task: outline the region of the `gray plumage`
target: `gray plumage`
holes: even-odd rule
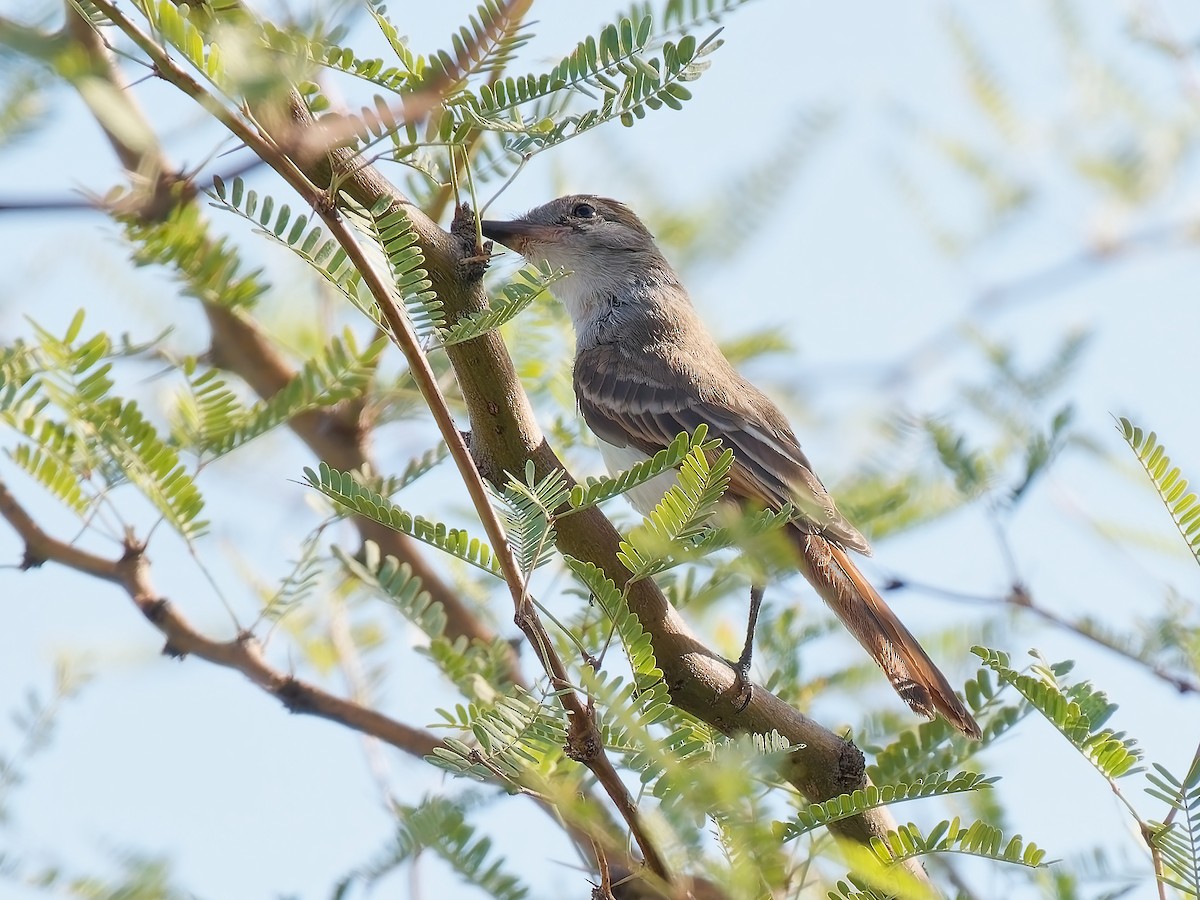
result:
[[[529,258],[573,273],[550,288],[572,316],[577,342],[573,382],[580,411],[605,450],[606,462],[631,459],[632,451],[649,456],[702,423],[735,454],[727,498],[773,509],[789,503],[798,511],[791,525],[800,570],[883,669],[902,698],[924,716],[940,712],[967,735],[979,737],[978,726],[935,665],[850,560],[846,549],[870,553],[868,541],[841,513],[814,471],[789,424],[775,404],[731,366],[697,315],[687,293],[641,221],[621,202],[589,195],[573,195],[546,204],[511,222],[483,221],[483,233]],[[645,514],[664,488],[632,494],[631,500]]]

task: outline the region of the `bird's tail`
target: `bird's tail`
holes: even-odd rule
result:
[[[966,736],[977,739],[981,736],[979,726],[944,676],[912,635],[858,569],[843,549],[820,535],[798,534],[802,572],[832,610],[883,670],[897,693],[916,712],[930,718],[939,713]]]

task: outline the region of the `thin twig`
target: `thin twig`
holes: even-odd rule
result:
[[[1086,628],[1084,624],[1072,621],[1035,602],[1027,587],[1020,583],[1014,584],[1009,592],[1004,596],[975,594],[900,577],[892,576],[885,585],[886,590],[912,589],[956,602],[988,606],[1005,606],[1030,612],[1058,627],[1135,663],[1182,694],[1200,694],[1200,682],[1185,676],[1168,671],[1162,666],[1145,659],[1126,648]]]
[[[1160,849],[1153,841],[1149,830],[1143,826],[1142,835],[1150,849],[1157,883],[1161,900],[1166,900],[1166,886],[1164,878],[1165,872]],[[1187,802],[1187,787],[1188,777],[1200,758],[1200,745],[1198,745],[1185,772],[1180,790],[1179,805],[1172,805],[1162,824],[1164,830],[1171,827],[1177,814]]]
[[[811,378],[831,379],[842,382],[852,378],[860,378],[879,388],[892,392],[902,390],[922,371],[949,356],[962,345],[960,337],[989,319],[1034,301],[1048,293],[1099,275],[1105,266],[1128,259],[1141,252],[1170,249],[1196,242],[1200,223],[1194,218],[1183,218],[1131,232],[1106,243],[1083,247],[1047,265],[1011,279],[982,288],[967,302],[965,310],[958,320],[935,330],[892,362],[825,366]]]
[[[150,571],[144,545],[131,537],[126,540],[123,555],[115,559],[103,557],[59,540],[46,533],[13,496],[4,480],[0,480],[0,514],[24,541],[24,557],[20,568],[29,570],[50,561],[121,587],[144,615],[167,639],[162,653],[177,658],[192,655],[240,672],[257,686],[276,697],[291,712],[319,716],[374,737],[422,759],[444,743],[425,730],[409,726],[365,706],[333,695],[314,685],[276,669],[266,661],[256,637],[243,631],[230,641],[216,641],[199,632],[170,601],[158,594],[150,580]]]
[[[348,622],[344,605],[339,603],[333,607],[329,619],[328,631],[330,642],[350,696],[355,702],[364,703],[369,699],[368,681]],[[391,786],[391,778],[386,759],[382,753],[380,745],[372,736],[363,735],[362,748],[368,769],[384,801],[384,807],[390,814],[396,809],[397,801]]]
[[[20,213],[95,212],[108,213],[112,210],[99,197],[81,193],[79,196],[38,197],[0,199],[0,213]],[[187,181],[198,191],[203,192],[212,188],[216,179],[227,181],[243,175],[264,164],[262,160],[256,157],[209,176],[198,182],[194,176],[187,176]]]
[[[599,883],[593,893],[593,900],[614,900],[612,890],[612,879],[607,857],[602,846],[596,843],[594,847],[599,877]]]

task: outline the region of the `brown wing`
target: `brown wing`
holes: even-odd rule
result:
[[[702,423],[735,454],[729,494],[775,508],[789,502],[799,511],[797,526],[864,553],[871,552],[867,540],[844,518],[811,467],[786,419],[770,400],[725,364],[722,372],[724,384],[705,383],[698,373],[676,365],[671,385],[662,377],[664,359],[656,359],[651,367],[643,356],[625,353],[616,345],[607,344],[582,351],[576,361],[574,385],[579,407],[589,427],[601,440],[619,447],[633,446],[650,455],[665,447],[681,432],[691,433]]]
[[[677,341],[708,355],[692,364],[671,348],[653,347],[640,354],[616,345],[602,345],[580,352],[575,371],[575,392],[586,422],[601,440],[619,447],[633,446],[649,455],[660,450],[682,431],[692,432],[702,422],[735,454],[729,494],[774,507],[791,502],[801,513],[795,524],[800,569],[822,597],[885,672],[896,691],[915,710],[927,717],[939,712],[968,737],[979,738],[980,728],[935,664],[853,564],[843,547],[869,552],[867,541],[839,512],[809,464],[785,418],[769,400],[735,372],[712,345]]]

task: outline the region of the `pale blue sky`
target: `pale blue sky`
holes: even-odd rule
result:
[[[762,373],[810,393],[802,402],[780,395],[783,405],[814,411],[796,426],[817,469],[831,482],[854,467],[872,420],[902,405],[920,413],[944,409],[962,382],[982,377],[978,359],[964,352],[900,389],[858,377],[958,319],[984,287],[1018,280],[1079,252],[1103,223],[1134,229],[1196,213],[1196,179],[1173,185],[1145,216],[1122,217],[1062,171],[1056,151],[1072,104],[1046,1],[1024,0],[1007,4],[853,2],[826,4],[758,0],[728,19],[723,47],[683,113],[662,112],[631,130],[612,127],[535,159],[491,213],[516,213],[567,189],[614,195],[637,205],[638,195],[612,158],[636,158],[664,197],[699,196],[763,152],[751,136],[782,132],[790,115],[819,107],[837,110],[840,118],[795,179],[779,173],[786,192],[748,253],[698,272],[690,287],[705,319],[726,330],[773,324],[789,332],[799,352]],[[0,570],[6,625],[0,632],[0,709],[13,709],[29,686],[46,687],[53,658],[64,652],[87,659],[96,679],[64,714],[54,747],[34,761],[12,807],[17,847],[26,852],[45,848],[76,864],[103,866],[110,849],[134,848],[171,857],[181,883],[205,898],[328,897],[333,879],[374,856],[390,829],[355,736],[324,722],[290,715],[235,675],[195,661],[173,662],[157,656],[161,641],[118,590],[49,568],[35,573]],[[1095,335],[1070,390],[1078,426],[1112,454],[1125,455],[1110,415],[1126,414],[1159,431],[1183,469],[1200,478],[1200,434],[1190,389],[1200,372],[1194,339],[1200,328],[1194,253],[1148,251],[990,320],[987,332],[1036,362],[1068,328],[1086,327]],[[1172,537],[1169,520],[1152,494],[1085,456],[1068,455],[1016,515],[1011,536],[1021,569],[1038,601],[1066,614],[1094,613],[1117,625],[1156,608],[1169,584],[1194,600],[1196,572],[1184,559],[1109,546],[1094,538],[1077,513]],[[95,310],[90,324],[148,336],[169,319],[205,338],[200,317],[155,273],[126,271],[123,244],[98,216],[1,217],[0,334],[25,331],[24,315],[59,330],[84,301]],[[1060,858],[1103,841],[1146,871],[1112,795],[1044,723],[1032,719],[980,763],[1001,781],[1013,827]],[[889,172],[897,163],[912,166],[939,210],[966,224],[975,219],[974,197],[900,125],[902,109],[946,133],[987,141],[1043,190],[1032,212],[976,253],[948,259],[917,224]],[[235,459],[208,476],[214,513],[239,497],[244,521],[216,521],[208,546],[233,585],[239,557],[265,576],[281,573],[313,519],[294,480],[312,459],[293,442],[278,440],[260,452],[276,456],[277,484],[238,479]],[[1141,737],[1152,758],[1181,771],[1200,736],[1195,698],[1180,699],[1141,671],[1066,635],[1021,619],[1006,648],[1017,654],[1036,644],[1050,658],[1078,657],[1077,674],[1097,680],[1122,707],[1113,724]],[[1006,589],[1006,573],[986,521],[977,509],[881,545],[868,569],[989,595]],[[0,157],[0,195],[57,195],[76,185],[101,192],[120,178],[109,153],[77,101],[64,97],[51,130]],[[531,805],[509,800],[481,818],[542,896],[585,895],[577,874],[545,862],[571,855]],[[1128,76],[1174,116],[1197,114],[1178,102],[1185,70],[1165,66],[1123,31],[1130,3],[1080,2],[1087,40],[1109,52]],[[1034,128],[1007,141],[997,138],[965,92],[946,22],[955,11],[978,36]],[[215,635],[228,628],[227,616],[169,536],[159,530],[151,553],[160,590]],[[537,38],[523,68],[560,55],[583,28],[606,20],[610,4],[559,0],[535,5]],[[161,85],[144,84],[136,92],[153,118],[170,106],[169,151],[184,165],[204,157],[214,133]],[[435,46],[468,4],[391,4],[417,47]],[[895,601],[916,631],[977,623],[973,610],[910,592]],[[439,698],[407,696],[402,681],[424,677],[426,669],[406,666],[386,697],[387,711],[421,725]],[[418,761],[386,753],[394,784],[408,801],[443,778]],[[74,526],[0,460],[0,469],[47,528],[68,535]],[[1163,3],[1179,36],[1200,32],[1200,12],[1185,2]],[[1006,895],[1006,873],[997,867],[980,869],[983,896]],[[1064,785],[1083,796],[1070,815],[1044,808],[1044,796],[1064,796]],[[381,463],[399,466],[425,439],[380,451]],[[19,559],[20,546],[0,527],[0,561]],[[927,825],[937,812],[911,803],[899,813]],[[425,896],[436,896],[437,866],[422,862]],[[403,876],[388,882],[385,896],[408,896]],[[802,592],[795,582],[772,595],[781,602]],[[950,667],[958,681],[974,668],[963,659]],[[14,731],[0,725],[0,748],[14,746]],[[264,252],[284,282],[294,271]],[[820,646],[855,653],[847,640]],[[737,628],[743,611],[730,608],[728,623]]]

